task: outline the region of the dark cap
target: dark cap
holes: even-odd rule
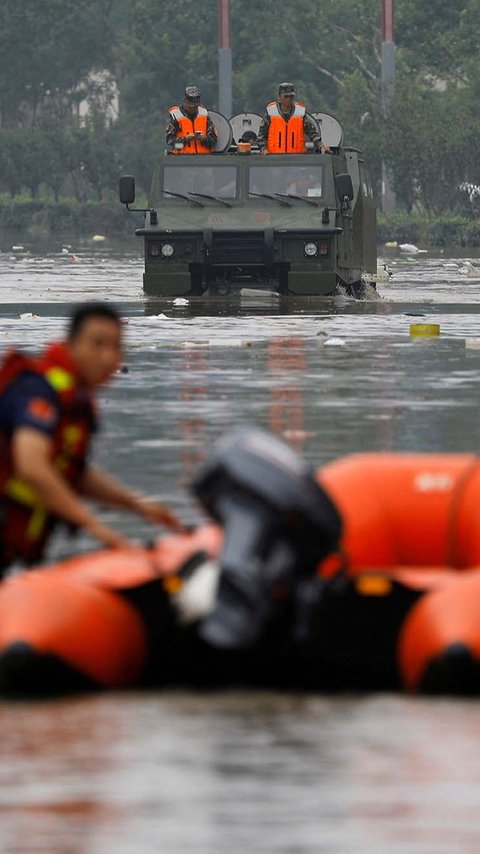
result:
[[[283,94],[291,95],[295,96],[295,88],[293,83],[286,82],[279,84],[278,93],[279,94]]]
[[[187,86],[185,89],[185,100],[191,103],[199,103],[201,98],[200,91],[197,86]]]

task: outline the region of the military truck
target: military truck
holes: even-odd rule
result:
[[[244,135],[245,127],[259,128],[261,117],[246,113],[228,121],[229,134],[225,132],[225,117],[211,112],[219,136],[218,151],[209,155],[176,156],[170,152],[163,153],[154,169],[144,225],[135,232],[145,240],[144,292],[152,296],[231,294],[246,288],[272,290],[284,295],[330,295],[340,289],[361,297],[365,278],[374,283],[377,268],[376,251],[376,211],[370,174],[364,155],[356,148],[343,145],[343,131],[336,118],[323,113],[312,114],[321,128],[323,141],[330,145],[331,153],[279,154],[261,155],[255,145],[255,131]],[[133,176],[124,176],[120,181],[120,200],[130,211],[135,198],[135,182]]]

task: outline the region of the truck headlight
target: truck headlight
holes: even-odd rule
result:
[[[161,252],[162,256],[168,258],[168,257],[172,257],[174,253],[174,245],[170,243],[164,243],[161,247]]]
[[[304,252],[307,256],[312,257],[318,254],[318,246],[316,242],[307,242],[304,246]]]

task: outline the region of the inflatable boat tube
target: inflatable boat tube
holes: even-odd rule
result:
[[[344,525],[341,547],[349,573],[354,574],[372,568],[389,570],[400,567],[417,567],[421,569],[453,569],[461,571],[480,567],[480,462],[478,457],[471,455],[395,454],[381,453],[354,455],[330,463],[318,472],[319,480],[335,502],[341,514]],[[328,562],[320,571],[328,576],[330,570]]]
[[[162,633],[168,630],[170,583],[176,572],[195,554],[218,554],[222,533],[213,526],[205,526],[190,534],[168,536],[158,542],[153,548],[89,553],[7,579],[0,586],[0,690],[10,693],[39,694],[93,687],[117,688],[139,684],[145,679],[152,647],[161,648]]]

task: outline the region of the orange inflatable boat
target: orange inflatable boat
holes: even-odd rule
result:
[[[255,661],[255,682],[315,688],[405,688],[411,691],[480,693],[480,459],[469,455],[364,454],[344,458],[327,465],[317,473],[318,480],[340,512],[343,528],[329,537],[317,566],[314,596],[311,576],[298,576],[302,595],[292,608],[287,604],[265,643],[253,644],[251,654],[221,652],[225,670],[236,683]],[[89,554],[9,579],[0,586],[0,689],[28,693],[92,686],[114,687],[195,679],[192,667],[181,674],[183,634],[177,630],[172,602],[199,558],[222,558],[227,550],[221,528],[212,524],[189,534],[164,537],[151,549]],[[214,507],[214,469],[208,471],[208,499],[204,503],[217,521],[222,520]],[[222,471],[222,494],[238,491],[234,477],[244,477],[243,466],[228,481]],[[192,636],[183,649],[183,662],[193,653]],[[280,526],[282,531],[295,515],[290,506]],[[293,610],[304,615],[291,632]],[[245,537],[237,535],[232,542],[242,551]],[[257,494],[248,493],[258,518]],[[305,544],[305,561],[314,553]],[[272,450],[269,464],[278,465]]]

